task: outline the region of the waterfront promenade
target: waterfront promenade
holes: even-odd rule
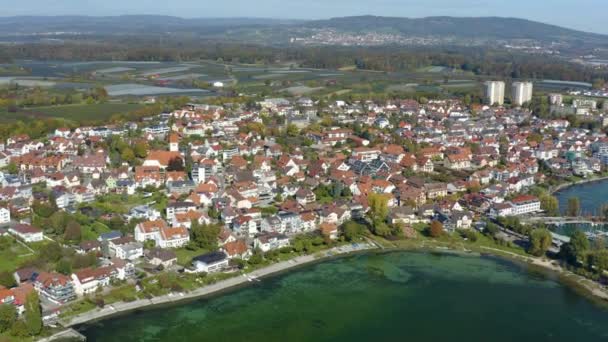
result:
[[[318,260],[335,256],[348,254],[377,248],[376,244],[366,243],[360,243],[336,247],[313,255],[298,256],[292,259],[267,266],[249,273],[243,273],[237,276],[208,285],[186,293],[173,293],[149,299],[142,299],[131,302],[119,302],[100,308],[60,321],[64,327],[70,327],[105,318],[114,315],[152,306],[174,303],[190,299],[194,299],[222,291],[230,288],[248,283],[257,281],[261,278]]]

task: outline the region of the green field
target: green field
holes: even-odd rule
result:
[[[12,272],[29,259],[33,258],[34,254],[21,244],[12,237],[8,236],[0,238],[0,272],[4,272],[7,271]]]
[[[91,122],[108,120],[111,117],[116,114],[126,113],[143,107],[143,105],[137,104],[109,103],[101,104],[88,104],[66,105],[42,107],[38,107],[27,109],[22,109],[14,113],[4,111],[0,111],[0,122],[10,122],[18,120],[31,120],[43,118],[61,118],[79,123],[84,122]]]

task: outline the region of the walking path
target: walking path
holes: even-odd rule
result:
[[[290,260],[270,265],[266,267],[241,276],[237,276],[185,293],[172,293],[162,296],[146,299],[137,300],[132,302],[119,302],[78,315],[70,318],[66,321],[61,321],[61,324],[66,327],[70,327],[124,312],[132,311],[138,309],[150,306],[177,302],[190,299],[201,297],[256,280],[260,278],[321,259],[360,251],[378,248],[368,242],[337,247],[321,252],[321,254],[300,256]]]

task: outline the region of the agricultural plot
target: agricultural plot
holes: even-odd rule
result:
[[[125,113],[141,108],[143,105],[136,104],[102,103],[104,104],[63,105],[59,106],[39,107],[28,109],[24,109],[17,112],[0,112],[0,122],[9,122],[19,120],[28,120],[50,118],[60,118],[79,123],[106,121],[114,115]]]
[[[152,86],[137,84],[122,84],[106,86],[105,88],[109,96],[139,96],[162,95],[196,94],[203,94],[209,92],[201,89],[184,89],[164,87]]]

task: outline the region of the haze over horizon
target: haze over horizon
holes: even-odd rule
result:
[[[155,15],[168,15],[189,18],[249,17],[294,19],[324,19],[328,18],[361,15],[371,15],[415,18],[433,16],[478,17],[493,16],[522,18],[584,31],[608,34],[608,27],[605,23],[605,14],[608,9],[608,2],[603,0],[535,0],[512,0],[508,2],[501,0],[426,0],[423,4],[416,0],[376,0],[373,4],[362,0],[312,0],[306,1],[284,0],[230,0],[222,2],[214,2],[195,0],[156,1],[152,0],[106,0],[102,2],[94,2],[78,0],[33,0],[17,3],[7,0],[0,0],[3,12],[0,16],[78,15],[108,16],[146,14]]]

